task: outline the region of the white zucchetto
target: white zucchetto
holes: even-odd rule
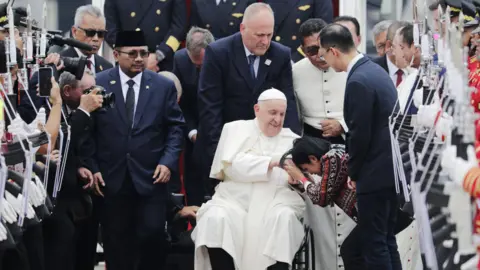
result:
[[[260,94],[259,99],[258,97],[258,102],[262,101],[271,100],[282,100],[287,101],[286,97],[284,93],[274,88],[272,88],[267,90],[266,90]]]

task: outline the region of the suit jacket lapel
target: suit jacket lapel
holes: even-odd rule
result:
[[[254,81],[250,73],[248,62],[245,52],[245,49],[243,43],[241,39],[241,34],[237,33],[234,39],[234,50],[235,60],[234,64],[236,65],[237,69],[242,76],[245,80],[250,88],[254,89],[255,85]]]
[[[104,69],[104,68],[101,62],[100,56],[99,56],[95,54],[94,56],[95,62],[95,73],[99,73],[103,71]]]
[[[142,116],[148,102],[149,101],[152,90],[150,84],[151,77],[149,73],[148,72],[144,72],[142,76],[142,80],[138,99],[135,111],[134,122],[133,128],[137,126]]]
[[[119,67],[117,67],[110,70],[110,75],[111,79],[110,82],[111,90],[115,95],[115,107],[120,117],[124,122],[127,126],[128,124],[125,106],[125,100],[123,96],[123,94],[121,82],[119,74]]]

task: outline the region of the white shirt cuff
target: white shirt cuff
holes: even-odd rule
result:
[[[90,117],[90,116],[89,112],[88,112],[82,108],[79,107],[78,109],[82,111],[89,117]]]
[[[195,129],[193,130],[192,130],[188,133],[188,137],[192,142],[192,137],[197,134],[197,130]]]
[[[309,182],[311,181],[306,181],[304,184],[304,189],[307,190],[308,186],[313,183]]]
[[[343,119],[337,121],[341,124],[341,125],[344,131],[343,133],[347,133],[348,132],[348,128],[344,119],[342,118]]]

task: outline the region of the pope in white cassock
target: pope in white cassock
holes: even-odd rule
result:
[[[288,174],[282,169],[278,167],[281,156],[292,147],[293,140],[299,137],[290,130],[282,127],[287,105],[287,99],[281,91],[274,89],[263,91],[254,107],[256,118],[252,120],[243,120],[231,122],[224,125],[211,168],[210,177],[223,181],[217,187],[212,200],[202,205],[197,214],[197,225],[192,234],[192,238],[195,243],[195,270],[266,270],[288,270],[296,253],[300,248],[304,235],[304,230],[301,221],[305,208],[305,204],[302,198],[288,187]]]

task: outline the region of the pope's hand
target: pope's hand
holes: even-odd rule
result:
[[[278,167],[279,167],[279,161],[270,161],[268,169],[270,172],[273,168]]]
[[[171,173],[169,168],[164,165],[157,165],[156,169],[154,173],[153,178],[157,180],[154,181],[154,184],[161,183],[167,183],[170,179],[170,177]]]
[[[196,214],[199,208],[198,206],[186,206],[181,209],[178,214],[183,218],[194,219],[196,218]]]

